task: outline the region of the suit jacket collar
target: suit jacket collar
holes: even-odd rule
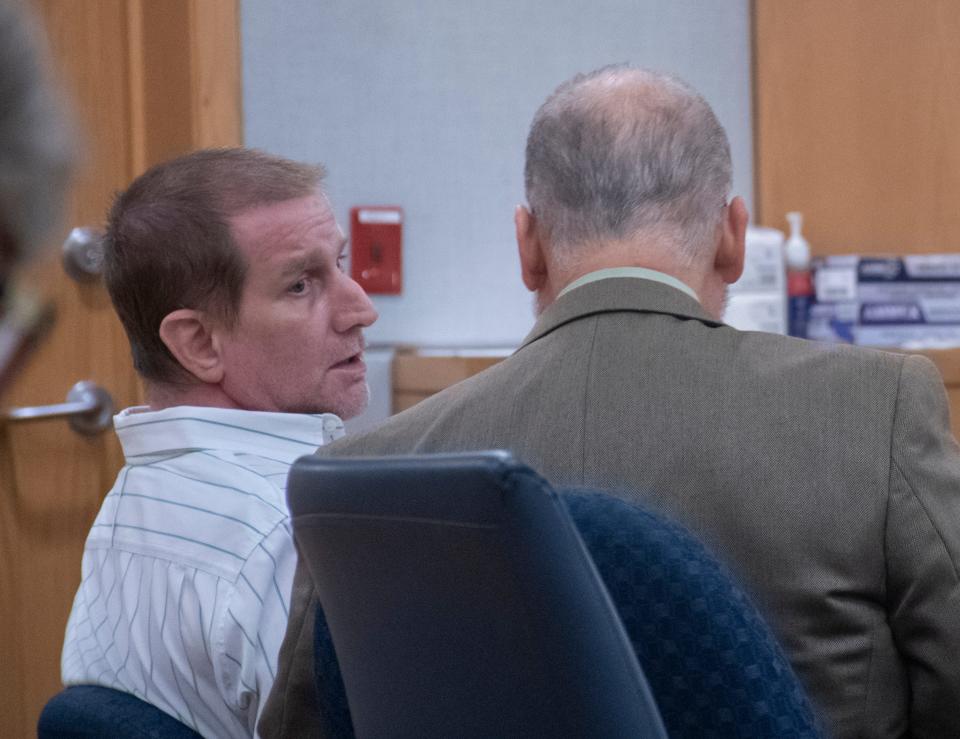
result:
[[[581,286],[560,297],[543,312],[521,345],[521,349],[565,324],[588,316],[602,313],[628,311],[672,315],[682,318],[697,320],[711,326],[719,326],[723,323],[711,318],[697,301],[677,289],[655,281],[627,277],[604,279]]]

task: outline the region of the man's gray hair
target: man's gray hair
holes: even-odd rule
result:
[[[4,256],[12,261],[27,258],[40,247],[61,210],[73,163],[73,135],[64,113],[58,104],[49,85],[41,36],[33,18],[26,16],[26,4],[12,0],[0,0],[0,137],[0,225],[12,239],[18,250],[13,254]]]
[[[591,242],[624,239],[644,230],[674,243],[675,257],[688,264],[710,250],[731,185],[731,160],[727,136],[707,102],[694,90],[675,77],[626,66],[613,66],[575,77],[559,87],[536,112],[527,141],[525,179],[527,200],[540,228],[544,229],[557,258],[575,258],[578,246]]]

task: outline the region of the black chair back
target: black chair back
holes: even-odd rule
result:
[[[359,737],[428,737],[666,737],[663,726],[645,678],[610,599],[561,500],[541,477],[502,451],[489,453],[372,459],[323,459],[305,456],[294,465],[288,482],[288,497],[299,549],[315,582],[336,651],[354,728]]]

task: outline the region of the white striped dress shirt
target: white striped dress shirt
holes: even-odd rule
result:
[[[283,414],[185,406],[156,411],[132,407],[113,419],[127,460],[87,536],[82,565],[82,579],[68,622],[61,664],[63,684],[100,684],[129,692],[158,707],[208,737],[251,737],[275,676],[277,657],[286,627],[296,557],[285,497],[286,478],[292,461],[343,434],[343,423],[334,415]]]

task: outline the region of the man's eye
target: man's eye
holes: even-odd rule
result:
[[[294,283],[288,288],[288,292],[296,294],[301,294],[306,291],[307,286],[307,282],[304,278]]]

